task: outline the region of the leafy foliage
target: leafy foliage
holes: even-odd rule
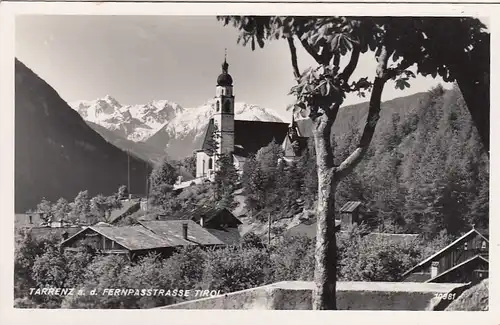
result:
[[[219,156],[216,162],[216,168],[214,180],[213,184],[215,197],[217,201],[216,206],[223,208],[227,208],[231,210],[236,207],[236,203],[234,199],[234,191],[238,188],[239,184],[239,176],[236,167],[234,166],[232,154],[224,154]]]
[[[164,208],[168,208],[167,205],[172,193],[171,193],[177,177],[177,173],[175,168],[165,159],[154,168],[149,179],[151,204],[159,206],[163,206]]]
[[[261,285],[265,282],[269,268],[269,261],[268,256],[264,251],[255,248],[237,249],[228,248],[207,252],[204,268],[203,281],[204,288],[214,290],[220,290],[223,292],[231,292],[250,288]]]

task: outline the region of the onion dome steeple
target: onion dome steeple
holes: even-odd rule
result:
[[[217,81],[217,86],[232,86],[233,80],[231,76],[228,72],[228,69],[229,65],[226,60],[227,54],[225,54],[225,58],[223,63],[222,66],[222,73],[218,76]]]

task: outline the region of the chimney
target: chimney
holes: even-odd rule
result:
[[[204,227],[204,218],[205,217],[201,216],[200,221],[200,226],[203,227]]]
[[[182,225],[183,229],[183,237],[184,239],[188,239],[188,225],[187,223],[183,223]]]
[[[29,219],[29,224],[30,224],[34,223],[32,221],[32,215],[28,215]]]
[[[438,274],[439,261],[433,261],[431,264],[431,278],[433,278],[437,276]]]

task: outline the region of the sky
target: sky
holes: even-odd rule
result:
[[[39,15],[35,16],[17,16],[16,21],[16,57],[36,73],[56,90],[62,98],[68,102],[98,99],[110,94],[123,105],[144,104],[153,100],[168,100],[176,102],[184,107],[198,107],[214,96],[217,77],[220,73],[226,47],[229,71],[234,81],[234,93],[237,101],[273,109],[288,121],[286,107],[294,99],[287,94],[294,83],[288,44],[282,40],[270,42],[262,49],[258,48],[254,51],[237,43],[238,30],[230,26],[225,27],[212,16],[139,16]],[[410,90],[395,90],[393,83],[387,84],[383,94],[383,101],[428,90],[443,80],[420,76],[412,81]],[[361,57],[353,78],[366,76],[373,80],[375,68],[373,52]],[[298,66],[302,70],[316,65],[313,59],[298,45]],[[367,100],[353,95],[347,98],[345,104],[351,104]]]

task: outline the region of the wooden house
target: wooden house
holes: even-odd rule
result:
[[[444,248],[419,263],[403,274],[404,281],[409,282],[429,282],[452,283],[462,283],[479,281],[488,277],[488,268],[489,240],[487,235],[474,228]]]
[[[360,214],[361,202],[357,201],[348,201],[339,211],[339,215],[336,219],[341,222],[340,223],[341,229],[343,230],[349,226],[359,222],[360,216]]]
[[[222,241],[227,245],[232,246],[239,245],[241,238],[239,227],[242,223],[231,211],[225,208],[203,207],[199,207],[178,218],[180,220],[187,220],[192,221]],[[164,218],[168,219],[168,216],[161,216]]]
[[[132,260],[150,253],[160,254],[164,257],[168,257],[178,248],[188,246],[219,247],[224,247],[226,244],[192,221],[173,220],[171,221],[141,221],[138,225],[128,226],[114,226],[105,224],[88,227],[62,242],[61,247],[67,250],[73,251],[82,246],[87,245],[95,249],[98,254],[115,254],[124,255]]]

